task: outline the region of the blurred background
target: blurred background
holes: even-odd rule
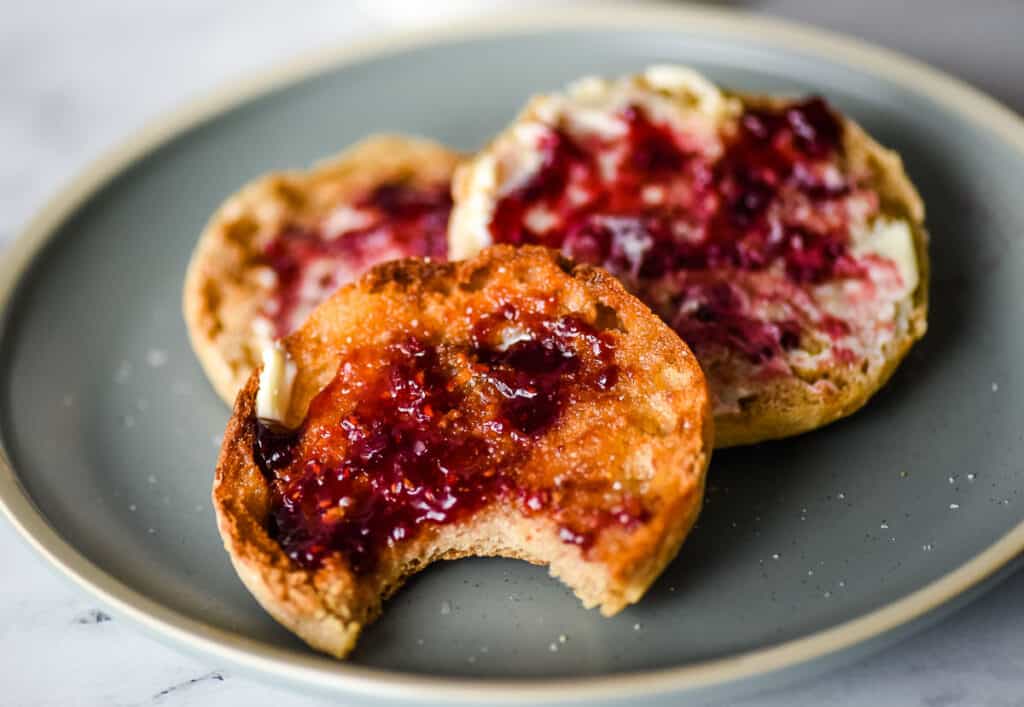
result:
[[[496,9],[531,7],[537,12],[557,13],[560,2],[524,0],[341,0],[33,0],[0,0],[0,246],[6,243],[62,184],[94,159],[156,117],[235,78],[330,44],[366,38],[387,31],[447,22]],[[95,617],[95,603],[44,567],[4,523],[0,523],[0,554],[6,565],[0,588],[0,704],[224,704],[320,705],[318,700],[277,691],[160,646],[125,623]],[[982,600],[940,625],[852,668],[742,704],[801,705],[841,704],[1024,705],[1024,576],[1017,574]],[[711,4],[793,19],[851,34],[909,54],[976,85],[1020,112],[1024,111],[1024,3],[1019,0],[918,0],[910,3],[887,0],[777,0],[722,2]],[[97,627],[70,634],[60,646],[49,643],[43,628],[92,623]]]
[[[7,240],[54,189],[107,147],[188,98],[213,90],[227,80],[331,43],[355,40],[393,29],[406,29],[502,9],[528,7],[540,12],[554,12],[566,2],[529,0],[308,0],[176,0],[170,3],[159,0],[0,0],[0,155],[0,241]],[[795,19],[842,31],[903,51],[973,83],[1020,111],[1024,111],[1024,4],[1019,0],[921,0],[897,2],[890,0],[721,0],[708,4]]]

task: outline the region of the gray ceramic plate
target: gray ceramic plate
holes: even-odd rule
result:
[[[777,678],[780,670],[837,653],[901,627],[991,578],[1024,546],[1021,420],[1024,391],[1020,301],[1024,301],[1024,127],[1008,112],[968,88],[908,60],[840,38],[769,21],[717,13],[638,8],[577,11],[561,17],[508,20],[331,53],[225,92],[158,125],[80,179],[42,214],[5,261],[0,426],[7,466],[0,475],[0,492],[8,515],[38,549],[87,589],[160,635],[271,677],[368,700],[372,697],[434,702],[662,698],[685,689],[707,697]],[[610,621],[582,609],[568,592],[538,569],[508,560],[463,561],[433,568],[401,592],[345,665],[314,655],[262,611],[237,580],[219,543],[208,498],[219,433],[227,417],[190,352],[179,310],[181,278],[196,236],[217,202],[259,172],[308,163],[376,130],[408,130],[472,150],[505,124],[529,95],[586,73],[631,72],[651,62],[690,62],[729,87],[758,92],[821,92],[902,154],[928,205],[934,269],[932,329],[888,386],[862,413],[822,431],[786,442],[715,454],[706,512],[681,554],[643,601]]]

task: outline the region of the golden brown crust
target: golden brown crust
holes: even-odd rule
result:
[[[415,318],[419,326],[458,341],[484,312],[494,311],[510,294],[525,302],[553,302],[558,312],[575,314],[595,323],[605,307],[614,311],[615,361],[621,372],[613,402],[580,401],[564,411],[559,423],[539,438],[520,474],[551,478],[561,474],[579,474],[585,479],[635,483],[651,516],[632,531],[613,525],[602,530],[587,554],[560,539],[556,521],[542,513],[527,516],[511,501],[496,501],[463,522],[427,527],[410,541],[384,550],[375,572],[355,576],[341,558],[329,558],[318,571],[294,566],[265,531],[270,502],[268,486],[253,459],[254,405],[259,373],[254,373],[239,396],[225,436],[212,492],[221,535],[241,579],[270,613],[314,647],[341,658],[351,650],[363,626],[378,616],[383,601],[409,576],[433,561],[472,555],[512,557],[546,565],[578,594],[583,602],[609,615],[638,600],[677,551],[698,515],[713,440],[709,400],[703,376],[692,354],[671,330],[602,270],[572,264],[542,248],[497,246],[470,260],[447,265],[407,259],[378,266],[356,283],[346,286],[317,309],[302,328],[282,342],[298,369],[288,418],[301,419],[310,400],[334,376],[340,350],[384,341]]]
[[[381,183],[397,180],[432,186],[449,180],[461,156],[434,141],[397,135],[378,135],[367,138],[338,155],[314,165],[310,170],[273,173],[256,179],[227,199],[211,218],[198,241],[187,272],[183,294],[183,310],[192,345],[214,389],[229,405],[259,360],[262,342],[251,326],[269,295],[259,254],[284,225],[314,225],[340,205],[359,198]]]

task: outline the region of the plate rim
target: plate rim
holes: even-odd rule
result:
[[[324,691],[379,698],[486,703],[651,697],[672,692],[717,687],[782,671],[850,648],[912,622],[984,582],[1024,550],[1024,520],[970,560],[928,584],[884,606],[828,628],[754,650],[668,668],[565,678],[498,679],[474,677],[439,677],[361,666],[272,646],[211,625],[163,605],[101,570],[54,530],[21,485],[0,436],[0,510],[24,540],[67,578],[148,632],[263,677],[272,677]],[[248,73],[156,119],[91,164],[47,202],[8,247],[0,267],[0,337],[9,330],[13,297],[30,265],[71,215],[127,168],[185,132],[245,103],[306,79],[380,56],[398,54],[420,47],[533,32],[578,29],[635,29],[659,26],[729,40],[756,39],[760,45],[820,56],[925,96],[998,137],[1024,156],[1024,119],[978,89],[907,56],[852,37],[800,23],[727,8],[672,7],[643,3],[602,5],[491,13],[457,22],[410,31],[389,32],[369,40],[331,44],[270,68]]]

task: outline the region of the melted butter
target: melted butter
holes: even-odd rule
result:
[[[291,399],[292,389],[297,370],[296,366],[278,341],[265,347],[262,352],[263,365],[259,378],[259,387],[256,399],[256,414],[259,419],[284,426]]]

